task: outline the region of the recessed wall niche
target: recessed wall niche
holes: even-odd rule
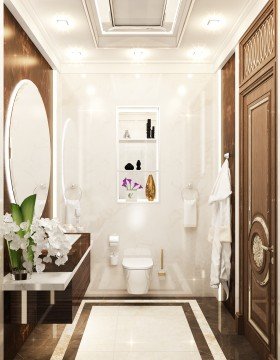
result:
[[[136,203],[154,203],[159,201],[159,107],[117,107],[117,200],[120,204],[129,202]]]

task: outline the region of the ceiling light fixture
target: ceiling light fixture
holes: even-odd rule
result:
[[[205,29],[211,31],[216,31],[221,29],[224,23],[224,20],[222,16],[221,15],[213,14],[211,15],[210,15],[204,19],[203,24]]]
[[[137,62],[141,62],[147,55],[147,54],[143,49],[135,48],[136,49],[132,49],[132,58]]]
[[[72,59],[73,60],[79,60],[84,57],[84,53],[81,49],[75,48],[71,48],[73,49],[69,49],[68,53],[68,57]]]
[[[188,55],[195,60],[203,60],[208,57],[209,53],[209,49],[203,46],[196,46],[189,51]]]
[[[60,15],[55,17],[55,25],[58,30],[62,31],[66,31],[73,27],[73,22],[69,17],[62,15]]]

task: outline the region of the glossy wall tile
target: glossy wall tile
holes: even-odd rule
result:
[[[120,234],[120,260],[125,249],[133,247],[150,247],[153,256],[154,264],[150,295],[184,295],[197,296],[214,294],[209,285],[210,256],[211,247],[207,240],[207,234],[210,223],[211,211],[207,203],[217,172],[218,152],[217,75],[143,74],[136,76],[132,74],[61,74],[60,79],[61,107],[61,122],[58,136],[64,139],[59,157],[62,170],[60,174],[61,186],[59,197],[60,218],[65,219],[65,210],[62,187],[67,188],[71,183],[79,184],[83,191],[81,206],[81,222],[85,229],[93,233],[94,245],[92,260],[92,279],[87,295],[122,295],[127,293],[121,261],[118,266],[110,267],[109,262],[108,235],[113,234]],[[116,125],[116,106],[160,106],[159,175],[159,204],[117,204]],[[184,229],[183,224],[183,204],[181,191],[190,182],[199,192],[198,227],[193,229]],[[157,274],[160,265],[160,248],[164,248],[166,277],[162,280]]]

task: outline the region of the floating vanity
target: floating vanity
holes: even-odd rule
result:
[[[11,274],[7,274],[4,278],[2,289],[5,291],[5,323],[11,323],[26,324],[39,322],[46,323],[71,323],[73,320],[79,305],[86,291],[90,281],[90,253],[92,246],[92,241],[89,233],[66,235],[73,246],[68,255],[69,259],[66,264],[59,267],[52,264],[47,264],[46,269],[43,273],[33,273],[31,279],[20,281],[11,280]]]

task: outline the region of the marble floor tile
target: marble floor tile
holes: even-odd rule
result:
[[[104,316],[102,316],[102,309],[98,309],[98,316],[95,316],[95,310],[93,306],[78,352],[79,357],[80,352],[91,351],[115,351],[115,353],[122,352],[135,352],[136,357],[138,352],[146,352],[151,354],[151,356],[159,356],[154,353],[161,352],[187,352],[199,354],[196,344],[182,307],[160,306],[156,307],[152,306],[118,306],[118,312],[111,309],[111,307],[105,306],[103,308]],[[106,315],[107,310],[113,314],[111,318]]]
[[[115,352],[114,356],[114,360],[201,360],[199,353],[195,352],[136,352],[132,351],[134,352]]]
[[[114,360],[114,352],[108,351],[110,352],[100,351],[101,352],[95,351],[79,351],[75,359],[76,360]]]

